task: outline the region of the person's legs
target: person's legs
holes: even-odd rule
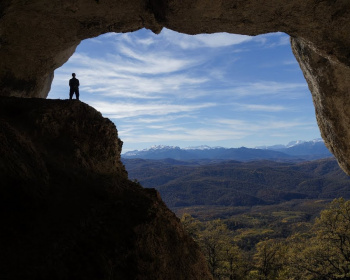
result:
[[[70,101],[71,100],[73,96],[74,90],[70,89],[69,96]]]
[[[79,89],[77,89],[75,90],[76,98],[78,101],[79,99]]]

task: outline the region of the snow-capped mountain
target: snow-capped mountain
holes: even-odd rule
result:
[[[304,141],[300,140],[291,142],[286,145],[265,146],[253,148],[230,148],[203,146],[182,148],[175,146],[165,146],[161,145],[153,146],[148,149],[131,151],[121,154],[123,158],[159,159],[163,159],[167,158],[179,160],[210,159],[247,161],[254,160],[307,160],[331,157],[332,155],[325,146],[322,139],[317,139],[310,141]]]
[[[207,145],[202,145],[200,146],[192,146],[184,148],[182,149],[187,150],[208,150],[220,148],[223,148],[218,146],[214,147],[211,147]]]
[[[313,144],[317,145],[324,146],[324,142],[323,139],[319,138],[308,141],[300,140],[292,141],[290,142],[286,145],[279,144],[270,146],[258,146],[254,148],[260,149],[279,150],[289,148],[306,143],[308,143],[308,145]]]

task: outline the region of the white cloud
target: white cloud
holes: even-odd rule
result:
[[[220,118],[222,119],[217,119],[213,120],[213,122],[224,126],[228,129],[243,130],[241,131],[250,132],[268,131],[270,132],[274,130],[288,130],[292,128],[308,128],[316,126],[313,122],[306,122],[303,120],[291,120],[287,121],[279,120],[268,120],[264,119],[260,120],[244,120],[230,119],[226,119]]]
[[[126,56],[127,60],[122,61],[123,65],[117,66],[122,71],[129,72],[127,73],[148,74],[156,75],[159,74],[165,74],[179,71],[189,67],[194,64],[198,64],[198,61],[193,60],[189,59],[182,59],[174,57],[173,54],[164,52],[160,53],[159,52],[143,53],[139,53],[124,46],[121,46],[119,49],[120,53]]]
[[[148,37],[149,38],[141,39],[136,40],[137,44],[139,44],[143,45],[148,46],[152,45],[156,43],[156,40],[154,38]]]
[[[174,58],[169,58],[165,56],[146,55],[141,60],[137,60],[137,63],[131,62],[127,59],[122,59],[118,56],[108,56],[108,60],[103,58],[99,59],[92,58],[84,54],[78,53],[70,60],[70,64],[62,71],[55,75],[55,83],[60,83],[65,86],[72,72],[76,72],[81,82],[81,90],[87,92],[96,93],[107,96],[114,97],[152,99],[159,98],[162,94],[175,95],[184,88],[190,88],[197,87],[209,80],[205,77],[197,77],[190,73],[178,73],[179,70],[185,69],[190,65],[192,65],[190,61]],[[134,60],[140,55],[130,51],[124,51],[132,55]],[[185,98],[191,98],[191,94],[187,94]]]
[[[283,65],[297,65],[298,63],[296,59],[292,59],[294,60],[287,60],[282,62]]]
[[[290,45],[290,37],[286,35],[284,36],[282,36],[279,41],[278,44],[280,46],[286,45]]]
[[[290,36],[284,33],[280,32],[275,32],[277,33],[271,33],[265,34],[258,36],[255,37],[255,41],[260,43],[264,46],[270,48],[272,48],[282,46],[290,46]]]
[[[159,123],[150,125],[143,123],[145,122],[137,123],[139,119],[135,120],[134,125],[126,125],[124,126],[133,137],[143,137],[144,133],[138,133],[146,128],[152,128],[165,133],[177,131],[181,132],[186,135],[190,135],[198,137],[201,136],[206,138],[196,138],[201,140],[214,139],[228,139],[234,135],[235,137],[240,136],[247,136],[262,132],[273,134],[281,133],[293,129],[308,129],[316,127],[315,123],[301,119],[293,119],[288,121],[280,120],[274,118],[270,119],[251,120],[230,118],[213,118],[197,119],[193,118],[193,122],[191,124],[196,128],[188,128],[183,122],[175,123],[170,119],[161,118],[157,119],[152,120]],[[133,130],[136,134],[131,134]]]
[[[177,45],[184,49],[192,49],[208,47],[211,48],[215,48],[231,46],[241,44],[245,42],[251,41],[253,37],[244,35],[240,35],[225,33],[203,34],[195,35],[191,35],[183,34],[167,29],[163,29],[161,34],[167,41]]]
[[[237,104],[237,106],[241,108],[243,110],[254,111],[273,112],[279,112],[284,111],[289,109],[284,106],[278,105],[270,105],[252,104]]]
[[[239,95],[243,96],[260,95],[271,95],[288,93],[297,92],[303,91],[307,89],[306,83],[287,83],[283,82],[265,81],[260,82],[256,82],[243,84],[237,86],[233,88],[232,92]]]
[[[215,103],[208,103],[189,105],[183,105],[160,103],[124,103],[126,102],[118,103],[114,103],[99,101],[95,102],[91,102],[90,105],[94,107],[104,115],[110,118],[117,119],[148,115],[156,116],[174,114],[179,114],[185,112],[193,112],[201,109],[215,106]]]
[[[133,127],[141,126],[144,127],[148,124],[159,123],[163,123],[161,124],[167,123],[167,125],[163,127],[165,128],[170,126],[168,125],[171,124],[178,120],[182,119],[183,121],[180,123],[185,124],[189,120],[185,121],[184,119],[193,118],[193,114],[183,113],[181,115],[177,115],[173,114],[169,115],[153,116],[144,116],[140,117],[138,116],[129,118],[124,120],[124,123],[130,123],[130,126]]]
[[[291,130],[295,131],[297,129],[306,130],[317,129],[314,123],[299,120],[285,121],[271,120],[273,121],[261,120],[254,120],[250,121],[237,119],[204,119],[205,126],[198,125],[198,128],[189,128],[185,126],[171,124],[167,123],[160,124],[156,126],[151,126],[151,130],[140,125],[123,127],[119,131],[119,135],[125,143],[167,143],[170,141],[176,141],[180,145],[187,146],[183,143],[204,143],[208,144],[223,141],[229,142],[236,141],[244,141],[240,146],[247,146],[249,141],[254,143],[254,138],[267,137],[293,137]]]
[[[81,82],[81,99],[116,122],[121,139],[126,143],[150,143],[154,144],[174,142],[211,143],[218,141],[241,140],[244,144],[248,140],[258,138],[262,135],[286,135],[289,128],[295,131],[314,129],[314,123],[291,116],[291,109],[299,108],[297,103],[286,103],[294,99],[304,97],[308,87],[304,81],[283,79],[287,82],[263,80],[266,76],[260,75],[255,62],[247,61],[247,65],[254,67],[250,72],[237,69],[238,64],[242,66],[242,58],[249,56],[249,52],[258,47],[267,48],[286,45],[290,37],[282,33],[253,37],[223,33],[205,34],[191,36],[164,29],[160,35],[154,35],[144,29],[141,33],[108,34],[95,38],[91,41],[90,50],[85,47],[78,50],[65,66],[56,71],[53,90],[67,95],[68,80],[72,72],[76,72]],[[278,61],[275,65],[292,65],[287,69],[293,69],[293,65],[297,66],[293,58],[288,58]],[[261,63],[274,63],[269,59],[262,58]],[[242,72],[251,77],[242,76]],[[259,119],[251,120],[258,115]]]
[[[240,35],[239,35],[224,33],[217,33],[213,34],[207,34],[193,35],[196,39],[204,44],[204,46],[209,47],[215,48],[216,47],[225,47],[240,44],[245,42],[250,41],[254,38],[250,36]]]
[[[129,134],[119,133],[123,135],[123,141],[127,142],[131,141],[135,143],[146,143],[150,142],[157,143],[161,143],[167,141],[172,141],[176,139],[176,141],[202,141],[211,142],[224,140],[237,139],[241,139],[247,135],[247,133],[239,131],[230,131],[223,129],[216,129],[212,130],[204,129],[185,129],[187,130],[182,130],[177,133],[169,133],[169,131],[161,133],[148,134],[144,134],[137,136],[133,134]]]

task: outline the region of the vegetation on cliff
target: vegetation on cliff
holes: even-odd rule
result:
[[[260,237],[253,246],[246,246],[241,242],[242,234],[229,228],[230,221],[217,219],[208,221],[201,221],[188,214],[184,214],[181,220],[186,229],[199,245],[206,256],[210,270],[215,279],[266,280],[296,280],[307,279],[311,280],[328,279],[349,279],[350,275],[350,202],[343,199],[334,199],[313,222],[299,222],[294,225],[299,228],[285,237]],[[244,233],[248,235],[249,231]]]
[[[339,197],[350,198],[350,178],[342,171],[334,158],[296,163],[290,162],[258,161],[247,162],[229,161],[207,161],[203,160],[189,161],[161,160],[123,159],[130,178],[136,178],[145,187],[156,188],[160,193],[165,203],[176,213],[184,208],[189,212],[188,208],[212,208],[225,207],[229,209],[240,207],[251,207],[259,205],[269,205],[282,203],[298,199],[323,199],[329,200]]]
[[[243,163],[235,161],[184,161],[164,160],[160,161],[144,160],[123,160],[129,171],[129,176],[136,176],[144,186],[157,186],[164,200],[179,217],[187,230],[200,246],[207,259],[210,270],[215,279],[264,280],[292,280],[349,279],[350,247],[349,215],[350,211],[349,191],[350,179],[339,167],[333,158],[313,161],[297,163],[261,161]],[[331,202],[335,198],[345,196]]]

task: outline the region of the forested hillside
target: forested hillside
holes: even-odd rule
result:
[[[144,186],[158,189],[164,201],[178,216],[187,230],[201,248],[207,259],[210,270],[216,280],[297,280],[350,279],[350,202],[345,201],[350,198],[350,179],[339,167],[335,159],[329,158],[314,161],[297,163],[286,163],[267,161],[244,162],[203,160],[177,161],[172,159],[160,160],[124,159],[123,161],[129,174],[129,178],[139,182]],[[343,196],[345,199],[332,200]]]
[[[138,180],[144,187],[155,188],[159,191],[164,201],[172,210],[179,207],[200,206],[248,206],[277,204],[295,199],[331,199],[339,197],[350,198],[350,179],[339,167],[335,159],[332,158],[300,163],[284,163],[269,161],[242,162],[232,161],[223,161],[219,162],[211,161],[194,161],[156,160],[122,159],[129,174],[129,178]]]
[[[275,229],[257,217],[258,224],[254,224],[254,219],[251,219],[251,226],[244,229],[240,228],[236,229],[230,228],[230,220],[224,220],[218,219],[206,221],[201,221],[187,214],[183,215],[181,220],[184,226],[201,248],[206,257],[211,272],[215,279],[226,280],[303,280],[350,279],[350,202],[343,199],[336,199],[327,205],[326,209],[322,211],[318,218],[310,220],[301,220],[295,221],[293,226],[294,230],[283,236],[273,235]],[[283,225],[281,228],[283,233]]]

